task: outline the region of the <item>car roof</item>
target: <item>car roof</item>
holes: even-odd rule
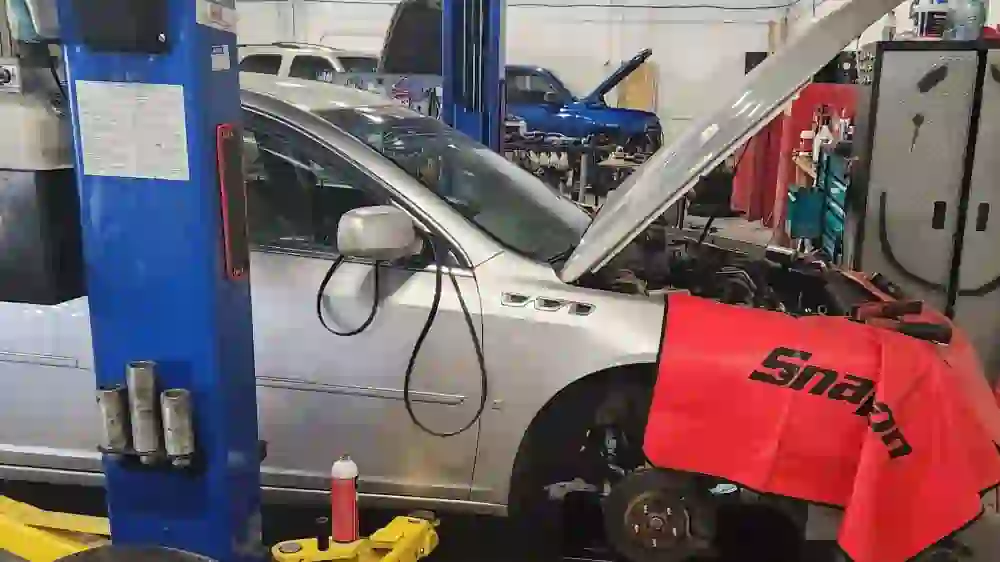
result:
[[[389,98],[352,87],[336,85],[320,81],[276,77],[275,75],[240,72],[240,85],[242,89],[271,96],[312,112],[335,109],[391,106],[400,103]]]
[[[245,54],[256,53],[284,53],[293,52],[299,54],[315,54],[332,55],[338,57],[360,57],[378,59],[378,55],[375,53],[360,51],[348,50],[322,45],[303,43],[283,42],[268,44],[244,44],[238,45],[239,50]]]

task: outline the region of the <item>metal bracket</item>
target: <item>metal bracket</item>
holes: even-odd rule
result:
[[[0,58],[0,92],[9,93],[22,93],[23,87],[20,64],[17,59],[9,58]]]

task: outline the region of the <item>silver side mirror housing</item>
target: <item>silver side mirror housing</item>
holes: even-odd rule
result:
[[[339,221],[337,235],[337,244],[339,253],[344,256],[381,261],[391,261],[418,254],[422,245],[411,218],[401,210],[393,206],[381,205],[353,209],[344,214]]]

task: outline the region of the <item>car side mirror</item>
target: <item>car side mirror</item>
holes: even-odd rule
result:
[[[560,105],[562,102],[561,98],[558,93],[549,91],[551,92],[544,92],[543,99],[546,104],[555,105]]]
[[[406,213],[396,207],[385,205],[355,208],[347,212],[340,218],[337,233],[337,245],[339,253],[344,256],[383,261],[392,261],[420,253],[421,243],[412,220]]]

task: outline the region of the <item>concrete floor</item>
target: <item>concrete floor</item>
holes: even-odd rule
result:
[[[430,562],[552,562],[540,559],[531,561],[523,556],[523,549],[515,548],[517,538],[509,533],[504,520],[488,517],[444,516],[439,529],[442,544],[429,559]],[[17,484],[4,487],[0,492],[43,508],[96,515],[104,515],[103,495],[102,490]],[[326,506],[266,506],[264,510],[264,544],[271,544],[310,533],[316,526],[315,519],[328,514]],[[762,523],[758,520],[740,525],[741,532],[753,536],[747,540],[746,556],[731,562],[841,562],[831,542],[809,542],[806,553],[795,561],[757,555],[759,544],[767,544],[769,540],[761,530]],[[974,550],[974,556],[962,562],[1000,562],[1000,515],[983,518],[959,536],[960,540]],[[362,514],[362,533],[367,534],[388,522],[396,513],[386,511],[365,510]],[[585,553],[575,550],[560,562],[587,562],[578,556]],[[12,558],[0,552],[0,562],[14,562]]]

